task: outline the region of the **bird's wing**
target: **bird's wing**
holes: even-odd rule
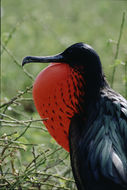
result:
[[[92,182],[90,185],[94,186],[97,181],[101,181],[103,186],[103,181],[107,181],[107,185],[109,182],[109,186],[112,184],[116,184],[121,185],[120,189],[122,190],[122,186],[127,186],[127,104],[126,100],[119,98],[115,101],[111,101],[110,99],[105,99],[105,97],[102,101],[101,109],[99,109],[99,114],[97,111],[97,116],[95,120],[91,125],[88,130],[84,130],[88,127],[82,120],[78,115],[73,117],[71,121],[69,134],[70,150],[72,166],[73,171],[76,182],[80,190],[84,189],[85,185]],[[91,111],[91,115],[95,115],[94,114],[96,110]],[[92,123],[88,121],[87,123]]]
[[[85,182],[81,175],[80,170],[79,157],[80,159],[79,144],[82,134],[81,133],[80,127],[82,127],[82,121],[78,115],[75,115],[71,120],[71,122],[69,130],[69,140],[70,154],[71,164],[73,173],[75,180],[78,190],[85,190]],[[82,162],[84,162],[84,160],[82,157]]]

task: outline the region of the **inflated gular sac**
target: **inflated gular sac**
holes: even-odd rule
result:
[[[34,83],[33,90],[33,96],[35,105],[37,110],[42,118],[49,118],[45,121],[43,121],[48,130],[51,135],[57,142],[59,144],[65,149],[69,152],[68,134],[69,132],[70,118],[72,118],[74,114],[78,112],[78,106],[79,100],[83,92],[79,89],[82,88],[82,77],[78,71],[76,71],[68,65],[67,64],[63,64],[55,63],[56,64],[51,64],[46,68],[40,72],[40,73],[37,77]]]

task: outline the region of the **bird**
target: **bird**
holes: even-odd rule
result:
[[[108,83],[104,74],[100,58],[96,51],[89,45],[81,42],[72,45],[60,53],[52,56],[28,56],[23,59],[22,65],[35,62],[36,63],[50,63],[49,66],[40,72],[35,81],[33,87],[33,97],[35,105],[39,113],[42,118],[49,118],[44,123],[52,137],[66,150],[70,153],[70,158],[72,170],[76,185],[78,190],[113,190],[111,189],[120,190],[127,190],[127,100],[121,95],[113,90]]]

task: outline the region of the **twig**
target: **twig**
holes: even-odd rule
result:
[[[123,31],[123,29],[125,21],[125,12],[123,12],[122,19],[122,23],[121,23],[119,35],[118,40],[116,46],[116,51],[114,59],[115,61],[118,57],[120,44],[121,39]],[[113,87],[114,80],[116,69],[116,64],[113,68],[112,76],[111,81],[111,87]]]
[[[6,141],[10,143],[10,141],[12,145],[12,143],[15,144],[16,144],[28,146],[38,146],[38,144],[28,143],[24,143],[17,141],[7,139],[9,140]],[[6,140],[4,139],[0,139],[0,141],[4,142]],[[4,145],[5,145],[5,144],[4,143]]]
[[[1,144],[0,145],[1,147],[5,146],[5,148],[11,148],[16,149],[20,149],[24,150],[24,148],[19,146],[12,146]]]
[[[21,64],[14,56],[8,48],[2,43],[2,46],[3,48],[6,52],[13,60],[16,64],[17,66],[24,70],[24,72],[33,82],[34,78],[33,75],[28,72],[25,68],[22,68]]]
[[[44,152],[43,152],[38,155],[37,155],[35,159],[37,160],[40,156],[44,155],[44,159],[43,157],[41,161],[40,159],[38,164],[36,161],[36,168],[37,168],[45,162],[47,158],[51,156],[53,154],[61,149],[61,147],[57,149],[50,153],[46,155],[45,154]],[[31,165],[35,162],[34,158],[31,162],[30,164],[29,162],[29,164],[26,168],[24,172],[25,173],[28,175],[28,173],[31,173],[34,169],[35,168],[31,168]],[[30,168],[29,170],[28,172],[28,168]],[[33,166],[32,165],[32,167],[33,167]]]
[[[17,100],[16,99],[16,103],[18,100],[19,102],[22,101],[33,101],[33,98],[21,98]]]
[[[8,36],[8,37],[4,43],[6,47],[8,43],[11,39],[13,35],[16,31],[18,27],[20,24],[21,23],[17,22],[10,32]],[[3,48],[1,51],[1,55],[2,55],[5,49]]]
[[[28,125],[24,131],[17,137],[13,140],[16,141],[22,137],[26,132],[29,128],[31,124],[31,120]]]
[[[16,124],[1,124],[1,127],[16,127],[20,128],[18,127],[24,128],[28,127],[26,125]],[[31,129],[35,129],[42,130],[45,132],[47,132],[47,129],[42,127],[32,126],[30,126]]]
[[[9,42],[12,38],[14,34],[24,21],[25,21],[30,18],[30,16],[26,16],[26,14],[21,20],[17,22],[9,33],[8,37],[7,38],[4,42],[4,45],[7,46]],[[4,51],[4,47],[1,51],[1,55],[2,55]]]
[[[25,125],[30,122],[33,123],[34,122],[45,121],[49,119],[47,118],[43,118],[43,119],[29,120],[23,121],[17,120],[13,121],[7,120],[1,120],[1,122],[8,123],[20,124],[24,124]]]
[[[32,86],[31,86],[29,87],[28,87],[23,91],[19,93],[9,101],[1,105],[0,108],[4,108],[3,107],[7,106],[7,107],[11,104],[16,100],[26,93],[31,89],[32,89]]]
[[[65,178],[65,177],[54,174],[42,172],[37,172],[38,175],[41,175],[48,176],[56,178],[61,179],[65,181],[75,183],[75,181],[69,178]],[[30,173],[34,175],[37,173],[32,172],[34,173]]]
[[[44,182],[34,181],[35,180],[31,181],[33,180],[28,181],[33,184],[38,184],[39,183],[41,185],[46,185],[47,186],[54,187],[60,190],[64,189],[65,190],[69,190],[71,189],[63,186],[59,186],[52,183],[44,183],[46,182],[42,183]]]
[[[32,152],[34,160],[35,172],[36,173],[35,176],[38,177],[36,164],[36,160],[35,157],[36,159],[35,149],[33,145]],[[41,185],[39,184],[41,183],[37,183],[35,187],[39,188],[37,189],[40,190]],[[35,184],[34,183],[34,185],[35,185]]]
[[[14,139],[14,141],[16,141],[22,136],[23,136],[26,131],[27,131],[31,124],[31,121],[26,128],[19,136]],[[13,142],[9,142],[3,149],[1,153],[1,156],[3,156],[3,155],[8,148],[11,148],[9,147],[12,143]],[[14,148],[14,147],[13,146],[13,148]],[[16,147],[15,146],[15,148],[16,148]],[[21,148],[21,147],[20,146],[20,148]],[[23,148],[22,147],[22,149],[23,149]]]

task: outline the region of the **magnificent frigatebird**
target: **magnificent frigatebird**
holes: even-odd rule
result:
[[[103,73],[100,58],[94,49],[89,45],[82,43],[76,43],[61,53],[54,56],[38,57],[28,56],[23,59],[22,65],[30,62],[51,63],[50,65],[39,74],[35,81],[33,89],[33,96],[36,108],[42,118],[46,117],[50,118],[44,122],[50,133],[60,145],[70,152],[71,163],[74,177],[78,190],[123,190],[127,189],[127,101],[122,96],[111,89],[107,82]]]

